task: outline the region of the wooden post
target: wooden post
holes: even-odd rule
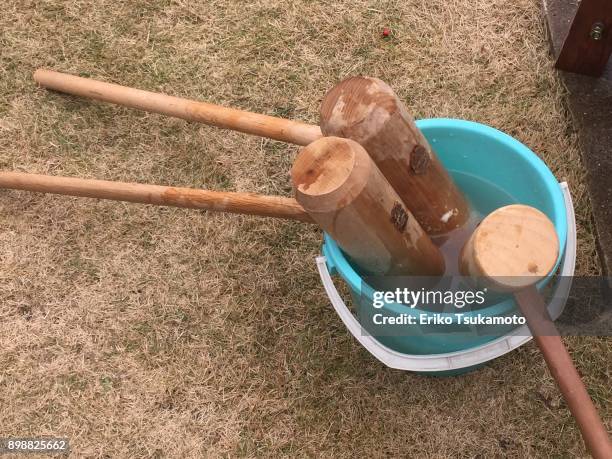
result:
[[[208,210],[213,211],[256,215],[297,220],[310,223],[314,222],[295,199],[278,196],[268,196],[249,193],[223,192],[197,189],[86,179],[52,176],[14,172],[0,172],[0,188],[22,190],[47,193],[158,205]]]
[[[356,142],[335,137],[326,137],[314,142],[302,150],[294,163],[291,172],[297,200],[323,229],[330,234],[343,250],[362,268],[372,274],[395,275],[441,275],[444,271],[444,261],[442,255],[382,175],[363,148]]]
[[[320,124],[323,135],[349,138],[361,143],[390,184],[427,233],[431,235],[441,235],[461,226],[466,222],[469,216],[468,204],[420,131],[404,105],[397,97],[389,86],[379,79],[366,77],[354,77],[344,80],[327,93],[322,103],[320,114]]]
[[[603,74],[612,51],[612,5],[609,0],[581,0],[555,65],[557,69],[597,77]]]
[[[539,210],[523,205],[511,205],[496,210],[483,220],[465,245],[461,255],[460,265],[462,274],[470,276],[478,276],[478,283],[501,291],[512,292],[526,320],[536,343],[540,349],[550,371],[580,429],[587,448],[594,458],[612,458],[612,446],[606,429],[584,385],[535,285],[540,280],[549,274],[554,267],[559,254],[559,243],[553,223]]]

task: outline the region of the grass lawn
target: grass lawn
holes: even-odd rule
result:
[[[553,457],[586,455],[580,435],[536,347],[530,343],[470,374],[451,378],[435,378],[391,370],[378,363],[348,334],[327,300],[313,264],[323,237],[319,230],[293,222],[0,190],[0,437],[53,435],[69,437],[76,457],[358,456],[469,457]],[[456,117],[486,123],[515,136],[542,157],[560,180],[569,181],[578,215],[579,274],[598,274],[590,209],[575,133],[563,100],[564,91],[553,69],[538,0],[275,1],[101,0],[7,0],[0,15],[0,169],[180,186],[291,195],[288,171],[298,149],[294,146],[50,92],[34,85],[32,71],[44,67],[146,89],[316,123],[320,101],[327,90],[344,77],[361,73],[388,81],[417,118]],[[611,395],[612,351],[609,338],[565,339],[609,428],[612,421]],[[393,30],[388,41],[381,38],[383,26]]]

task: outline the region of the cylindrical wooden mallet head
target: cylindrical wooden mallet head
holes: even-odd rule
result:
[[[310,144],[301,151],[293,165],[291,173],[297,200],[321,227],[330,234],[347,255],[365,271],[372,274],[405,275],[441,275],[444,271],[444,261],[441,253],[402,202],[365,151],[358,143],[351,140],[334,137],[324,137]]]
[[[497,291],[508,292],[520,290],[534,284],[549,274],[555,266],[559,252],[559,241],[554,225],[544,213],[532,207],[524,205],[510,205],[495,210],[483,220],[463,247],[459,261],[461,274],[473,277],[479,285],[488,287]]]
[[[322,103],[320,114],[320,124],[323,134],[353,139],[363,146],[391,185],[427,233],[431,235],[441,235],[463,225],[469,217],[469,208],[466,200],[458,189],[421,132],[416,126],[412,117],[390,87],[379,79],[366,77],[351,77],[341,82],[328,92]]]

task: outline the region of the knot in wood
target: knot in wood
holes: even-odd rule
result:
[[[408,220],[408,215],[406,211],[400,202],[396,202],[393,207],[391,211],[391,221],[397,230],[402,234],[406,228]]]
[[[425,173],[430,162],[430,156],[426,148],[421,145],[417,144],[413,149],[410,158],[410,166],[415,175],[419,175]]]

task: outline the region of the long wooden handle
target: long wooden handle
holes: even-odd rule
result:
[[[516,300],[528,323],[536,343],[540,349],[551,373],[556,381],[565,400],[580,429],[586,445],[592,456],[597,459],[607,459],[612,458],[612,446],[606,429],[577,371],[569,354],[556,330],[554,325],[547,311],[544,301],[534,286],[515,293]]]
[[[129,107],[220,127],[300,145],[307,145],[322,136],[319,126],[210,104],[137,89],[80,77],[44,69],[38,69],[34,74],[35,81],[47,88],[66,93],[112,103]]]
[[[12,172],[0,172],[0,188],[22,190],[47,193],[158,205],[209,210],[214,211],[264,216],[297,220],[310,223],[314,222],[296,199],[277,196],[268,196],[251,193],[223,192],[186,188],[97,180]]]

